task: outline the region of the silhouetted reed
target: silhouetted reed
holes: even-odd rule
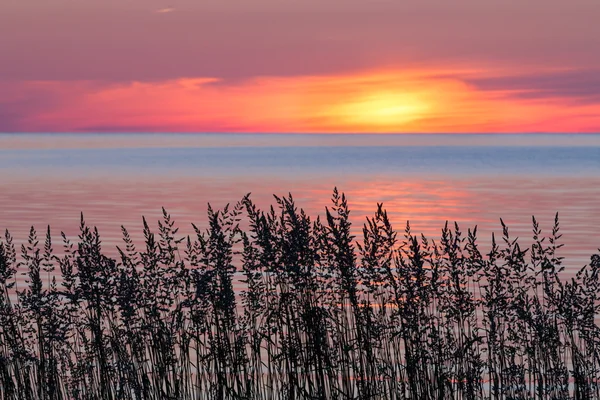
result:
[[[83,216],[76,244],[62,234],[62,249],[55,251],[49,227],[41,244],[33,227],[19,254],[8,231],[0,242],[0,398],[5,399],[540,399],[600,399],[599,254],[592,255],[590,263],[569,277],[565,277],[557,216],[550,236],[544,237],[537,221],[533,219],[533,244],[523,249],[501,220],[502,238],[493,237],[486,255],[479,248],[476,228],[463,233],[457,224],[444,226],[438,241],[413,233],[408,224],[401,234],[394,230],[381,203],[364,224],[360,240],[353,235],[346,198],[336,190],[323,218],[312,219],[296,206],[292,196],[275,197],[275,205],[263,212],[246,196],[236,206],[214,211],[209,205],[207,227],[193,226],[195,235],[182,237],[166,210],[155,234],[144,218],[144,243],[139,249],[124,226],[117,259],[106,256],[98,231],[86,225]]]

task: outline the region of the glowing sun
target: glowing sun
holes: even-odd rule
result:
[[[409,93],[401,93],[381,91],[367,94],[351,100],[342,106],[340,112],[346,122],[358,125],[365,125],[385,127],[400,126],[418,119],[426,113],[430,107],[428,103],[418,95]]]

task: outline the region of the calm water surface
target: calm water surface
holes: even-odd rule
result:
[[[5,135],[0,135],[0,229],[9,229],[19,243],[25,239],[32,224],[42,231],[49,223],[54,233],[62,231],[72,237],[76,237],[80,211],[84,213],[87,222],[98,227],[108,250],[120,240],[120,226],[124,225],[139,238],[141,233],[141,215],[156,223],[164,206],[178,222],[183,234],[191,233],[190,222],[203,225],[208,202],[217,207],[236,202],[247,193],[263,208],[273,204],[272,194],[284,195],[291,191],[299,205],[313,215],[322,215],[335,185],[348,196],[357,235],[365,218],[375,211],[377,202],[383,202],[397,229],[402,231],[408,219],[414,231],[436,238],[445,221],[456,221],[465,229],[478,225],[482,247],[487,245],[492,232],[500,233],[499,218],[503,217],[513,235],[521,237],[526,245],[531,234],[531,216],[535,215],[545,231],[550,231],[555,213],[559,213],[565,247],[563,251],[570,269],[583,265],[600,246],[600,135],[207,135],[153,134],[149,135],[81,134]]]

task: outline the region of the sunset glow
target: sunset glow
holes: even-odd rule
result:
[[[29,131],[197,131],[222,132],[230,131],[249,132],[472,132],[571,131],[592,132],[600,127],[600,102],[582,102],[575,98],[547,97],[542,93],[525,93],[515,90],[484,90],[466,82],[476,73],[424,70],[408,71],[369,71],[335,76],[263,77],[234,83],[214,78],[187,78],[158,82],[140,82],[105,84],[86,81],[63,82],[47,81],[1,83],[0,101],[27,104],[36,96],[51,99],[43,108],[22,110],[23,117],[13,129]]]
[[[348,123],[350,127],[364,127],[396,129],[411,122],[422,118],[432,105],[433,99],[428,103],[417,95],[407,93],[388,91],[375,91],[344,103],[340,108],[340,119]]]
[[[8,3],[0,16],[0,35],[11,40],[0,41],[0,132],[105,132],[419,132],[600,132],[600,53],[591,50],[598,48],[600,3],[593,1],[534,0],[522,2],[458,0],[450,6],[443,0],[407,0],[402,2],[345,0],[290,2],[252,0],[243,4],[229,0],[212,1],[180,0],[176,2],[95,0],[74,6],[69,0],[58,0],[50,5],[40,0]]]

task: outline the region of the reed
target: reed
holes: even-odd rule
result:
[[[81,217],[80,232],[75,243],[61,233],[62,247],[56,252],[49,226],[40,240],[34,227],[19,253],[8,231],[0,242],[0,399],[270,399],[600,399],[599,253],[573,275],[566,278],[562,259],[558,215],[548,236],[544,236],[536,219],[532,220],[532,245],[524,249],[501,220],[502,236],[492,236],[488,253],[480,251],[476,227],[464,233],[457,224],[446,224],[436,240],[413,233],[408,223],[402,232],[395,231],[382,204],[364,223],[361,237],[354,236],[346,197],[334,189],[331,205],[325,209],[324,218],[312,218],[296,206],[293,196],[274,197],[274,206],[261,211],[247,195],[236,205],[219,210],[208,208],[208,224],[203,228],[193,225],[195,234],[183,237],[165,209],[156,230],[143,220],[144,243],[136,244],[125,227],[117,258],[108,257],[98,232]]]

